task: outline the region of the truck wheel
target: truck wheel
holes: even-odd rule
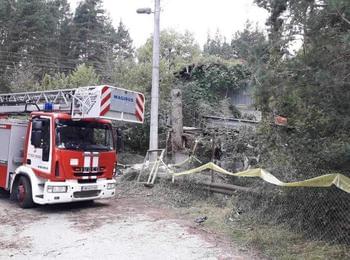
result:
[[[20,176],[18,183],[17,182],[16,193],[17,201],[20,207],[23,208],[30,208],[34,206],[34,203],[32,197],[32,191],[30,182],[28,178],[23,176]]]

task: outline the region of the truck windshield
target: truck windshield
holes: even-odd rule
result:
[[[79,121],[62,120],[58,120],[56,123],[56,144],[58,148],[72,150],[95,151],[109,151],[113,150],[113,141],[111,127],[109,124],[105,124],[93,122]]]

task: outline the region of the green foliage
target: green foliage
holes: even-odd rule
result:
[[[40,89],[39,85],[36,79],[35,78],[35,68],[29,63],[27,63],[20,67],[16,67],[11,75],[9,75],[9,81],[10,83],[8,87],[13,92],[34,91]]]
[[[78,66],[76,70],[73,71],[69,77],[69,85],[72,87],[87,86],[91,86],[101,84],[99,76],[96,73],[92,67],[89,67],[84,64]]]
[[[260,78],[262,85],[258,92],[258,104],[270,121],[273,114],[279,114],[287,117],[289,127],[280,129],[266,124],[262,130],[261,136],[263,152],[266,156],[265,160],[267,164],[273,160],[281,162],[273,164],[283,172],[282,162],[289,164],[291,168],[297,169],[295,174],[310,175],[319,175],[319,169],[334,170],[346,172],[350,169],[350,164],[348,148],[350,141],[348,130],[350,129],[349,80],[350,63],[348,58],[350,25],[347,21],[350,16],[350,2],[338,0],[334,1],[274,1],[256,1],[261,5],[267,8],[271,13],[269,21],[270,29],[269,59]],[[287,56],[288,47],[301,31],[303,35],[303,46],[295,56]],[[283,15],[285,11],[291,14],[288,20]]]
[[[42,90],[61,89],[68,88],[69,86],[69,77],[65,76],[66,75],[62,73],[58,73],[51,76],[49,74],[45,74],[41,83]]]
[[[9,86],[12,76],[19,67],[35,66],[37,68],[33,72],[36,79],[40,78],[44,71],[49,71],[56,66],[61,66],[59,59],[65,54],[60,51],[66,47],[61,45],[60,37],[65,20],[69,18],[68,6],[66,1],[52,1],[36,0],[26,1],[22,0],[16,1],[11,0],[7,1],[0,1],[0,62],[0,77],[2,82],[2,86]]]
[[[102,7],[102,0],[85,0],[80,2],[73,16],[70,10],[67,0],[17,0],[0,0],[0,91],[4,92],[14,88],[14,85],[19,86],[20,81],[16,82],[14,75],[21,73],[20,69],[30,67],[33,74],[33,82],[41,82],[45,74],[53,75],[57,73],[68,74],[75,69],[77,65],[84,63],[93,67],[100,75],[103,80],[110,81],[113,75],[115,62],[120,62],[133,57],[134,52],[131,39],[127,29],[121,21],[117,29],[115,29]]]
[[[185,32],[184,34],[179,33],[173,30],[162,30],[160,36],[160,59],[164,64],[164,68],[170,71],[175,71],[183,65],[194,60],[199,56],[200,52],[199,46],[195,42],[193,35],[189,32]],[[152,59],[153,41],[152,37],[147,40],[145,45],[140,48],[137,52],[137,57],[140,63],[151,63]]]
[[[224,60],[215,56],[208,56],[201,59],[198,63],[191,65],[185,67],[177,73],[178,83],[183,90],[183,100],[185,123],[189,125],[197,124],[199,118],[203,115],[222,115],[226,106],[227,108],[225,112],[230,111],[230,114],[224,113],[227,117],[237,113],[236,109],[232,109],[232,105],[219,105],[220,101],[226,99],[229,92],[238,90],[247,86],[247,81],[250,77],[250,73],[246,66],[235,60]]]
[[[227,60],[232,59],[237,57],[235,49],[233,48],[232,47],[220,33],[218,29],[213,39],[208,35],[206,44],[203,47],[203,53],[209,55],[216,56]]]
[[[165,100],[169,99],[170,91],[174,84],[175,78],[174,73],[182,66],[191,62],[199,56],[200,51],[198,46],[195,42],[193,37],[194,36],[187,32],[182,34],[172,30],[165,30],[161,32],[160,39],[161,46],[160,47],[160,81],[161,111],[165,113],[169,103]],[[144,86],[146,94],[150,94],[151,90],[152,54],[153,47],[152,46],[153,39],[151,37],[143,46],[138,49],[137,54],[138,64],[137,62],[134,72],[139,75],[134,75],[138,85]]]
[[[257,67],[261,65],[261,63],[266,63],[269,57],[268,46],[268,42],[263,32],[257,28],[253,28],[252,24],[249,22],[247,22],[244,29],[242,31],[236,32],[231,42],[231,47],[235,50],[237,57],[242,59],[246,61],[250,66]]]
[[[68,88],[74,88],[84,86],[92,86],[102,84],[100,77],[94,70],[93,68],[83,64],[77,67],[73,72],[66,76],[62,73],[57,73],[52,76],[48,74],[45,75],[40,85],[41,90],[61,89]]]
[[[119,59],[114,63],[113,72],[110,81],[115,85],[143,92],[145,95],[146,100],[145,123],[142,125],[125,126],[124,129],[125,134],[130,137],[127,142],[130,147],[140,152],[144,152],[148,148],[151,91],[152,81],[152,60],[153,40],[151,36],[136,52],[136,60],[131,58]],[[199,56],[200,50],[198,46],[195,42],[193,36],[187,32],[183,34],[172,30],[163,30],[160,36],[160,85],[159,128],[159,137],[161,145],[165,145],[167,119],[169,112],[170,101],[169,100],[170,92],[174,85],[175,78],[174,74],[182,64],[187,64]]]
[[[123,59],[121,60],[132,58],[134,53],[133,42],[128,31],[122,21],[120,21],[120,22],[117,29],[115,38],[116,38],[114,49],[114,51],[118,60]]]
[[[233,63],[227,63],[224,62],[220,63],[213,63],[197,65],[192,71],[192,79],[197,82],[198,86],[205,89],[209,92],[213,93],[218,92],[222,92],[223,90],[227,90],[232,89],[236,90],[242,87],[242,81],[246,80],[249,74],[247,70],[241,64]]]
[[[133,51],[131,45],[132,43],[129,35],[121,21],[117,31],[113,27],[109,17],[107,17],[103,8],[102,7],[102,0],[85,0],[78,5],[73,20],[73,32],[76,38],[72,43],[72,54],[73,58],[82,63],[92,66],[103,75],[105,71],[105,65],[109,65],[113,60],[109,59],[118,57],[122,58],[131,56]]]

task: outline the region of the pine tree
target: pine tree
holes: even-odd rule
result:
[[[55,40],[52,44],[50,49],[50,53],[59,69],[58,70],[62,72],[68,72],[73,70],[75,66],[75,62],[71,58],[71,45],[73,36],[72,29],[72,16],[69,5],[67,0],[55,0],[47,3],[50,9],[50,14],[54,17],[56,29],[51,35]]]
[[[272,129],[264,130],[270,143],[276,141],[276,146],[267,148],[271,151],[275,151],[276,162],[287,157],[295,163],[294,167],[304,173],[312,175],[311,169],[334,169],[346,172],[350,169],[350,144],[349,131],[350,127],[349,104],[350,93],[349,82],[350,63],[349,58],[350,40],[350,2],[346,0],[302,1],[281,0],[257,0],[258,4],[270,11],[269,24],[269,57],[260,80],[262,84],[260,96],[265,96],[257,102],[262,110],[268,115],[278,114],[288,117],[288,125],[294,131],[283,131],[277,132]],[[302,35],[301,48],[293,55],[289,54],[290,48],[295,42],[295,37]],[[288,149],[284,149],[279,140],[282,140],[284,146],[288,145]],[[290,14],[287,20],[285,13]],[[266,153],[271,158],[271,154]]]
[[[217,31],[214,38],[212,38],[208,35],[206,44],[203,47],[203,52],[206,54],[215,56],[228,60],[236,57],[236,55],[234,50],[226,40],[220,33],[221,32]]]
[[[115,47],[116,57],[119,59],[127,59],[133,57],[134,53],[133,42],[131,38],[128,30],[127,30],[125,25],[120,20],[116,33],[116,37]]]
[[[42,0],[20,0],[16,1],[12,0],[9,1],[1,0],[0,5],[0,30],[1,34],[0,47],[0,77],[2,80],[2,86],[9,86],[12,79],[12,75],[16,74],[16,71],[24,67],[30,67],[34,74],[34,79],[40,79],[44,74],[66,68],[68,64],[63,64],[61,60],[66,60],[68,53],[64,53],[69,49],[70,42],[62,38],[63,34],[66,38],[67,32],[64,28],[68,28],[70,21],[69,5],[66,0],[54,0],[50,1]],[[68,65],[70,69],[74,69],[74,66]]]
[[[79,4],[79,5],[76,9],[73,21],[73,32],[75,36],[74,40],[72,43],[72,57],[80,63],[84,63],[95,68],[98,71],[102,71],[102,65],[105,61],[110,45],[113,45],[113,40],[115,33],[114,29],[109,22],[109,20],[102,7],[102,0],[85,0]]]

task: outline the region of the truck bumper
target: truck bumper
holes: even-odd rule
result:
[[[96,183],[78,183],[77,181],[55,182],[49,181],[45,182],[44,190],[43,194],[39,195],[34,195],[33,198],[34,202],[38,204],[49,204],[64,203],[81,201],[102,199],[106,199],[111,198],[115,196],[115,186],[116,182],[114,179],[110,180],[102,179],[97,179]]]

